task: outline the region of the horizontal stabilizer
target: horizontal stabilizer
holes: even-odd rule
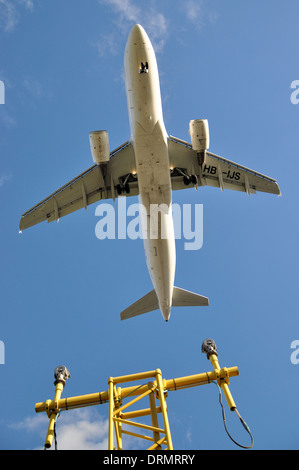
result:
[[[178,306],[182,307],[185,306],[208,306],[209,304],[209,300],[208,298],[192,292],[177,287],[173,287],[173,296],[172,305],[173,307]]]
[[[121,313],[121,320],[123,320],[152,311],[160,308],[159,307],[157,296],[155,290],[150,291],[150,292],[140,299],[123,311]]]
[[[122,311],[120,315],[122,321],[123,320],[146,313],[152,311],[159,309],[159,305],[157,295],[154,289],[147,294],[123,311]],[[173,292],[172,307],[197,306],[209,306],[209,300],[208,298],[192,292],[177,287],[173,287]]]

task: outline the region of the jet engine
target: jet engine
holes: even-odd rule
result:
[[[207,119],[200,119],[196,120],[191,120],[189,124],[189,133],[191,137],[192,149],[199,153],[204,153],[209,147],[209,128]]]
[[[108,162],[110,157],[109,143],[108,134],[104,129],[99,131],[94,131],[89,133],[90,145],[93,161],[98,165]]]

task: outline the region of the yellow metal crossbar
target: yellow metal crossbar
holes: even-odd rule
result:
[[[85,406],[91,406],[108,403],[109,399],[109,395],[108,391],[104,391],[83,395],[65,398],[60,398],[59,405],[60,410],[69,410]],[[165,387],[168,391],[173,391],[196,386],[207,384],[218,380],[218,375],[214,372],[208,372],[204,373],[189,376],[166,380]],[[55,409],[55,405],[54,400],[48,400],[49,404],[47,406],[47,402],[40,402],[35,404],[35,410],[37,413],[41,412],[45,412],[48,408]],[[148,387],[144,384],[138,391],[136,387],[128,387],[121,390],[121,396],[132,395],[136,395],[145,390]],[[238,367],[232,367],[225,370],[224,369],[220,370],[219,377],[223,379],[226,375],[226,370],[229,377],[239,376]]]
[[[210,383],[216,381],[223,391],[230,409],[235,410],[236,406],[229,389],[229,378],[239,375],[238,367],[220,368],[217,353],[208,355],[214,371],[166,380],[162,378],[162,374],[160,369],[117,377],[109,377],[108,382],[108,391],[66,398],[61,398],[61,394],[64,387],[65,381],[56,383],[54,400],[49,400],[35,404],[35,412],[46,412],[49,418],[49,425],[45,445],[46,449],[51,447],[54,434],[54,425],[58,415],[62,411],[76,408],[108,403],[109,409],[108,450],[123,449],[122,436],[124,434],[154,442],[148,449],[160,449],[164,446],[171,451],[173,447],[167,412],[166,397],[168,392]],[[149,400],[149,408],[123,412],[147,396]],[[136,433],[123,428],[123,426],[133,426],[152,433],[152,437]],[[151,416],[151,424],[138,423],[132,420],[133,418]],[[137,385],[121,388],[119,384],[142,380],[146,382]],[[163,427],[159,426],[158,415],[162,415]],[[126,404],[122,401],[130,399]]]

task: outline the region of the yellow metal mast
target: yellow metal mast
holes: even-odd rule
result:
[[[149,449],[161,448],[164,444],[168,450],[173,450],[172,442],[168,419],[166,402],[164,394],[165,394],[161,370],[157,370],[113,378],[113,377],[108,378],[109,392],[109,423],[108,450],[122,449],[122,434],[130,435],[142,439],[153,442]],[[149,408],[127,412],[123,411],[146,397],[149,397]],[[121,389],[115,387],[122,383],[140,380],[147,380],[149,379],[155,379],[155,381],[150,381],[140,386]],[[146,431],[151,431],[153,435],[149,436],[137,433],[123,429],[123,425],[127,425],[140,428]],[[130,419],[135,418],[142,417],[150,415],[153,423],[149,425],[134,422]],[[159,427],[158,418],[158,413],[162,413],[162,416],[164,428]],[[136,397],[123,405],[123,398],[136,395]],[[113,427],[115,432],[117,448],[114,444],[114,436]],[[159,406],[156,405],[156,399],[160,402]],[[159,437],[162,433],[162,438]]]
[[[108,382],[108,390],[91,394],[65,398],[60,398],[66,379],[70,377],[68,370],[63,365],[55,369],[55,399],[35,404],[35,412],[46,412],[49,418],[49,425],[45,443],[45,448],[51,447],[53,442],[55,421],[61,411],[107,403],[109,403],[108,450],[123,450],[123,435],[128,435],[148,441],[150,445],[146,450],[173,450],[173,444],[168,419],[166,399],[168,392],[206,384],[216,382],[223,392],[231,411],[236,411],[236,406],[229,389],[229,378],[239,375],[238,367],[220,368],[216,346],[213,340],[205,340],[202,346],[202,352],[206,353],[208,358],[213,366],[214,371],[166,380],[162,378],[162,373],[160,369],[117,377],[109,377]],[[147,397],[149,401],[149,406],[145,408],[128,410]],[[151,422],[147,424],[133,421],[133,419],[150,416]],[[120,385],[142,380],[142,383],[121,388]],[[127,429],[127,426],[141,429],[138,433]],[[163,425],[159,425],[158,414],[162,415]]]

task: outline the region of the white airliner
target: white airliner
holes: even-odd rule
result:
[[[110,153],[107,131],[97,131],[89,133],[92,156],[95,164],[25,213],[20,220],[20,231],[46,220],[50,222],[102,199],[115,199],[121,195],[130,196],[139,195],[139,201],[146,210],[146,216],[141,218],[144,236],[144,244],[147,264],[154,289],[121,313],[121,319],[127,319],[153,310],[160,309],[165,320],[169,319],[172,306],[209,306],[208,298],[179,288],[174,286],[175,268],[175,240],[172,213],[172,190],[208,185],[223,189],[230,189],[252,193],[261,191],[279,195],[280,191],[275,180],[209,152],[209,132],[207,119],[191,120],[189,126],[191,143],[169,136],[166,131],[163,118],[157,62],[152,45],[142,26],[136,24],[131,30],[126,46],[124,62],[127,99],[131,133],[130,140]],[[158,234],[151,236],[150,206],[155,204],[162,208],[158,226]]]

